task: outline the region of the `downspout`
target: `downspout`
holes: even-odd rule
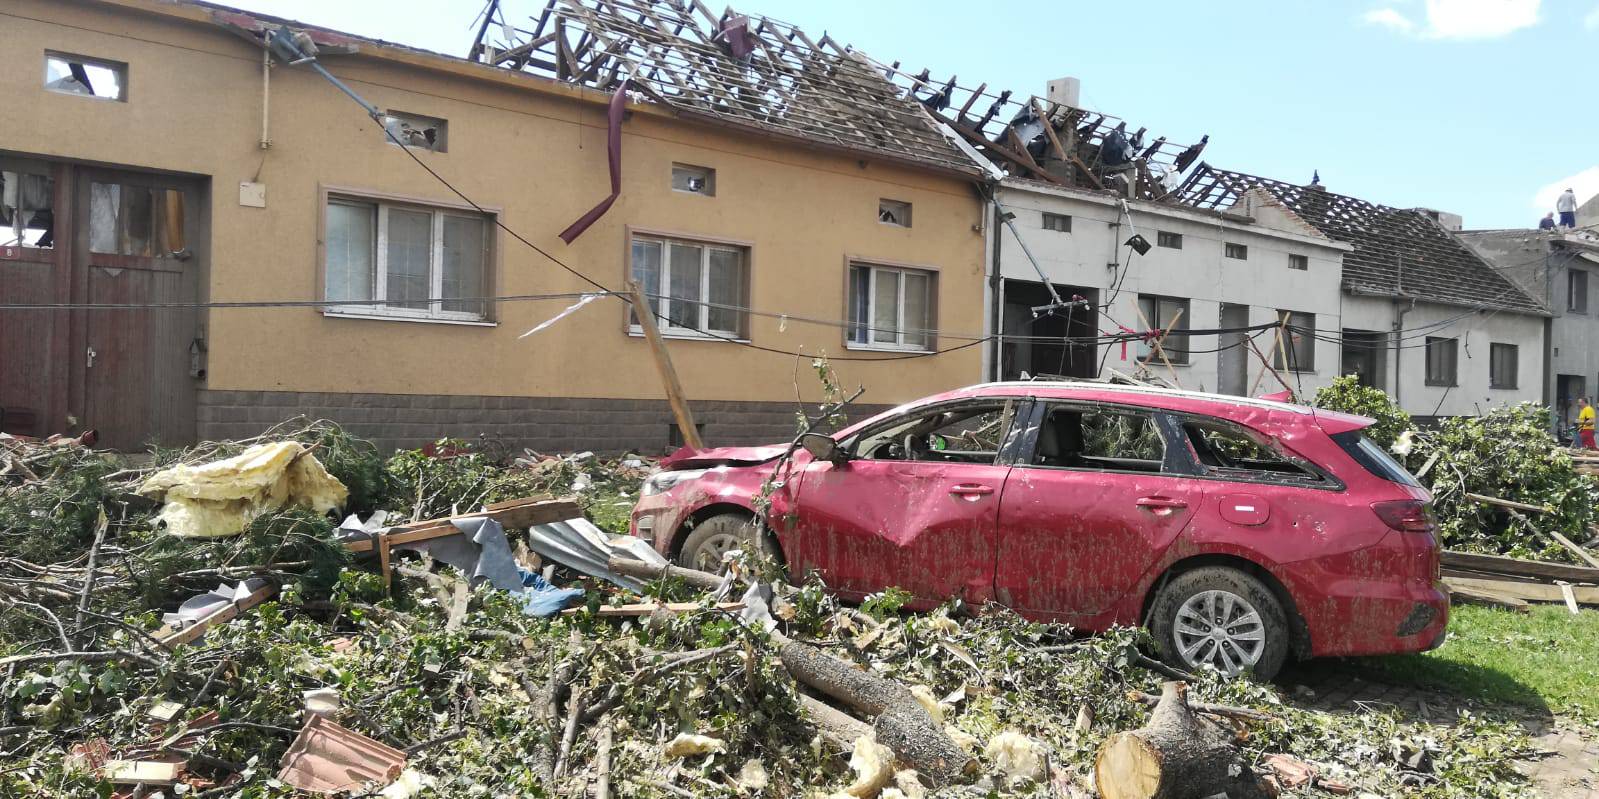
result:
[[[1003,300],[1003,280],[1001,264],[1001,237],[999,233],[1002,213],[998,200],[991,200],[993,218],[992,223],[988,226],[991,245],[991,272],[989,276],[990,292],[990,317],[994,335],[988,379],[996,381],[1003,379],[1002,364],[1004,339]],[[991,197],[997,196],[998,186],[994,185]]]
[[[1403,373],[1400,367],[1401,355],[1403,350],[1402,341],[1403,322],[1406,314],[1413,310],[1416,304],[1416,300],[1413,296],[1405,306],[1402,298],[1395,300],[1396,316],[1393,326],[1393,354],[1394,368],[1393,395],[1395,404],[1402,408],[1401,396],[1402,378]]]

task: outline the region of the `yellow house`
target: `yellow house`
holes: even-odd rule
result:
[[[863,407],[885,406],[980,379],[985,226],[976,168],[862,58],[764,19],[741,25],[734,35],[697,39],[669,24],[619,40],[611,4],[560,2],[544,30],[517,42],[481,43],[469,61],[197,3],[159,0],[3,0],[0,10],[0,428],[26,435],[94,428],[114,448],[248,435],[293,415],[331,418],[386,445],[412,446],[444,436],[486,436],[537,449],[661,450],[679,437],[647,344],[620,293],[635,278],[651,293],[672,360],[710,445],[789,438],[798,402],[820,398],[809,359],[827,354],[846,387],[866,386]],[[622,79],[619,194],[609,210],[567,245],[558,235],[610,193],[608,108]],[[296,64],[268,56],[267,42],[283,27],[316,61]],[[380,112],[373,118],[314,69],[324,68]],[[597,297],[539,331],[523,335],[594,293]],[[675,14],[675,3],[628,2]]]

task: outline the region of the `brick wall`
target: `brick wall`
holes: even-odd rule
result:
[[[516,451],[527,447],[541,452],[594,451],[604,454],[630,452],[659,455],[669,450],[668,439],[674,418],[666,401],[589,398],[555,398],[237,391],[200,391],[197,432],[201,440],[235,439],[256,435],[272,425],[297,416],[334,420],[354,435],[372,440],[384,449],[415,448],[444,437],[474,439],[482,435],[499,441]],[[691,406],[709,446],[774,443],[791,440],[796,432],[795,403],[719,401],[692,401]],[[861,406],[852,410],[851,420],[864,418],[889,406]]]

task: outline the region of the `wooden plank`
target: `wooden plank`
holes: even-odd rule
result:
[[[523,529],[536,525],[583,517],[582,509],[573,501],[564,499],[559,500],[540,499],[536,500],[516,500],[494,504],[482,511],[443,518],[424,520],[388,529],[388,542],[390,547],[458,534],[458,530],[451,519],[492,518],[508,529]],[[353,552],[373,551],[376,547],[374,539],[346,543],[346,549]]]
[[[700,603],[690,602],[676,602],[662,603],[648,602],[627,604],[616,606],[600,606],[596,611],[596,615],[603,617],[648,616],[659,610],[672,613],[690,612],[702,609]],[[715,605],[715,609],[721,611],[734,611],[741,610],[746,606],[741,602],[725,602]],[[564,615],[572,615],[584,609],[581,608],[570,608],[560,612]]]
[[[270,584],[233,603],[226,605],[209,615],[201,618],[193,624],[176,631],[167,626],[156,632],[153,637],[160,643],[169,648],[194,641],[212,626],[231,620],[244,611],[259,605],[278,590],[278,586]]]
[[[1051,120],[1039,103],[1036,97],[1030,99],[1030,103],[1033,110],[1043,124],[1043,131],[1057,156],[1061,161],[1068,161],[1068,153],[1058,137]]]
[[[121,784],[174,785],[185,768],[184,762],[118,760],[107,761],[102,771],[106,779],[113,783]]]
[[[1545,506],[1540,506],[1523,503],[1467,492],[1464,496],[1475,501],[1507,508],[1543,514],[1551,512],[1551,509]]]
[[[1550,584],[1455,577],[1444,577],[1444,583],[1453,591],[1457,586],[1530,601],[1559,604],[1565,602],[1564,590],[1559,586]],[[1587,586],[1570,586],[1574,598],[1580,605],[1599,605],[1599,587]]]
[[[1599,561],[1584,548],[1573,542],[1557,531],[1549,530],[1544,532],[1591,567],[1599,568]]]
[[[1513,595],[1460,585],[1448,584],[1451,601],[1464,604],[1473,604],[1500,608],[1525,613],[1531,611],[1527,601]]]
[[[1575,583],[1586,583],[1599,584],[1599,569],[1551,562],[1445,550],[1441,556],[1442,566],[1486,573],[1569,581]]]
[[[667,398],[675,416],[684,442],[693,449],[704,449],[704,444],[699,435],[692,413],[684,396],[679,379],[658,328],[658,321],[639,284],[635,281],[629,281],[629,286],[635,314],[645,337],[648,342],[667,394]]]
[[[1162,344],[1167,335],[1175,326],[1183,314],[1183,310],[1179,309],[1178,313],[1172,318],[1171,327],[1163,329],[1153,342],[1153,350],[1168,370],[1174,384],[1179,390],[1183,388],[1172,364],[1165,354]],[[1146,330],[1152,330],[1156,329],[1153,324],[1145,315],[1140,307],[1135,306],[1138,315]]]

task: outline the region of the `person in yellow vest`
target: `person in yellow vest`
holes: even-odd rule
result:
[[[1595,442],[1595,420],[1596,414],[1595,410],[1586,397],[1579,399],[1580,410],[1577,417],[1577,424],[1580,442],[1583,448],[1590,449],[1599,449]]]

